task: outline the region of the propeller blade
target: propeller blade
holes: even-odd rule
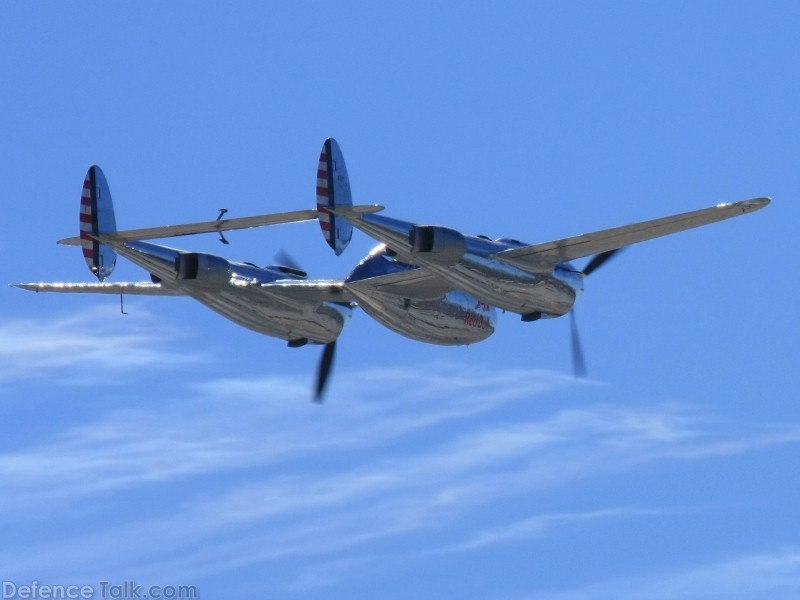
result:
[[[299,271],[306,271],[299,264],[289,253],[284,250],[280,250],[275,254],[274,261],[279,265],[286,266]]]
[[[318,372],[316,390],[314,401],[320,403],[322,402],[322,398],[330,373],[335,353],[336,342],[335,340],[325,345],[319,365]]]
[[[573,372],[575,377],[585,377],[587,373],[584,355],[578,331],[574,308],[570,313],[571,346],[573,367]],[[581,273],[584,277],[588,276],[604,264],[623,248],[619,248],[608,251],[599,253],[592,257]]]
[[[573,368],[574,377],[582,378],[586,376],[586,367],[584,357],[577,326],[574,308],[570,313],[571,345]]]
[[[620,251],[622,249],[616,249],[596,254],[589,262],[583,270],[582,273],[585,277],[589,275]]]

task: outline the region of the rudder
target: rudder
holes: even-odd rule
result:
[[[95,236],[99,234],[116,232],[115,216],[109,187],[102,171],[98,166],[92,165],[89,169],[84,180],[80,206],[80,233],[81,245],[84,257],[89,268],[100,281],[104,281],[113,271],[116,260],[116,252],[110,247],[99,242]]]
[[[317,206],[319,223],[326,241],[337,255],[341,254],[350,242],[353,230],[351,224],[344,219],[338,218],[328,209],[352,205],[352,199],[349,179],[341,150],[334,138],[328,138],[324,143],[320,156],[317,177]]]

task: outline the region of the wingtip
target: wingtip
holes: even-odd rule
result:
[[[734,207],[739,208],[744,213],[756,211],[766,206],[771,202],[771,198],[767,197],[762,197],[730,203],[722,203],[717,205],[717,208],[724,209]]]
[[[9,283],[8,286],[30,291],[38,291],[39,287],[39,284],[33,283]]]
[[[741,206],[745,212],[749,212],[753,211],[758,210],[768,205],[771,201],[771,197],[762,197],[741,202]]]

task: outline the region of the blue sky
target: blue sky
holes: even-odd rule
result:
[[[9,287],[0,298],[0,579],[17,583],[197,585],[203,598],[478,598],[512,600],[796,598],[800,595],[800,532],[797,275],[796,243],[800,106],[796,58],[800,8],[791,2],[436,3],[120,3],[4,4],[0,32],[2,182],[7,200],[2,228],[6,282],[91,279],[78,250],[54,245],[77,230],[80,187],[88,165],[98,163],[108,177],[120,228],[212,219],[223,206],[235,217],[313,206],[317,154],[325,137],[336,136],[345,154],[356,203],[381,202],[391,216],[538,242],[755,196],[772,196],[773,205],[753,215],[638,245],[592,276],[577,308],[590,379],[571,378],[567,319],[529,324],[504,314],[492,339],[468,348],[442,348],[405,340],[358,312],[342,335],[326,405],[309,402],[319,348],[295,348],[237,327],[187,299],[129,298],[122,317],[116,297],[37,296]],[[264,264],[285,249],[316,277],[342,277],[375,243],[359,233],[341,258],[330,253],[314,223],[229,234],[229,247],[208,236],[180,240],[180,246]],[[113,280],[143,280],[147,274],[121,261]]]

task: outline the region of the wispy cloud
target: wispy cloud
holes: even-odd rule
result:
[[[558,528],[593,521],[613,519],[625,519],[668,516],[676,513],[675,509],[642,508],[633,506],[598,509],[582,512],[551,513],[536,515],[473,533],[463,542],[439,550],[439,552],[463,552],[481,549],[496,544],[521,541],[544,535]]]
[[[201,572],[235,568],[294,557],[317,560],[365,549],[381,540],[394,539],[400,543],[413,533],[438,531],[442,552],[464,552],[548,534],[566,526],[578,526],[591,520],[664,517],[670,512],[664,508],[628,507],[541,515],[499,523],[470,533],[459,527],[486,506],[615,473],[629,471],[656,461],[700,459],[709,446],[718,447],[717,436],[699,430],[691,417],[663,407],[646,411],[625,411],[609,409],[558,412],[548,418],[518,424],[461,422],[459,434],[449,430],[442,440],[428,441],[414,452],[405,445],[403,453],[395,452],[396,439],[386,438],[379,445],[367,437],[363,442],[372,449],[359,459],[357,468],[334,466],[332,472],[304,466],[289,476],[272,477],[205,500],[191,507],[193,520],[218,531],[238,531],[237,535],[212,549],[191,553],[168,565],[173,569],[189,573],[202,564]],[[779,435],[749,434],[727,448],[740,454],[772,444],[798,443],[800,431],[783,431]],[[316,457],[325,457],[325,450],[317,447]],[[337,462],[321,459],[327,467]],[[300,577],[294,585],[305,585]]]
[[[570,378],[542,371],[506,370],[490,375],[465,373],[455,366],[427,365],[423,368],[364,370],[341,377],[344,400],[321,407],[309,403],[307,386],[282,377],[211,379],[176,388],[166,397],[144,399],[135,407],[98,414],[91,421],[66,427],[56,437],[0,454],[0,478],[5,482],[0,504],[2,518],[11,523],[25,507],[46,506],[52,511],[72,512],[89,497],[96,504],[112,507],[131,491],[162,499],[158,513],[131,509],[109,530],[91,527],[76,539],[47,539],[43,546],[1,557],[8,572],[40,572],[48,565],[70,571],[91,564],[110,570],[197,578],[257,565],[291,561],[298,566],[287,573],[285,585],[302,588],[348,576],[357,562],[386,551],[381,544],[390,543],[400,555],[414,534],[433,535],[435,554],[466,553],[546,537],[564,529],[588,526],[591,522],[669,516],[669,507],[580,505],[569,511],[532,510],[479,519],[483,508],[543,494],[560,486],[577,485],[664,461],[700,461],[712,456],[739,455],[771,446],[800,443],[800,428],[790,425],[735,425],[677,405],[637,407],[603,404],[571,408],[553,407],[552,397],[577,384]],[[111,553],[121,539],[128,540],[124,553]],[[414,381],[413,392],[398,383]],[[461,394],[449,393],[456,381]]]
[[[164,342],[180,337],[177,331],[152,318],[145,310],[139,309],[121,319],[117,310],[105,305],[83,310],[74,315],[57,317],[52,319],[29,319],[0,322],[0,382],[27,380],[46,372],[48,379],[103,379],[105,375],[127,369],[142,368],[156,368],[168,365],[182,364],[198,359],[196,354],[166,350]]]
[[[597,583],[569,591],[540,591],[529,598],[547,597],[552,600],[715,600],[722,598],[729,600],[750,600],[754,598],[768,598],[772,600],[794,600],[800,596],[800,552],[793,550],[785,550],[771,554],[744,555],[721,561],[670,572],[639,574],[627,578]]]
[[[447,545],[430,548],[420,548],[393,555],[390,560],[406,564],[412,568],[421,561],[428,562],[447,555],[483,550],[498,544],[525,543],[533,539],[562,535],[570,529],[578,529],[594,522],[669,517],[681,513],[675,509],[643,508],[632,506],[623,506],[578,512],[542,513],[469,534],[466,539]],[[348,559],[332,558],[313,562],[310,566],[300,569],[289,585],[290,589],[303,592],[335,584],[343,579],[352,579],[366,572],[380,571],[381,565],[386,559],[364,552]]]
[[[429,397],[422,412],[414,399],[405,405],[396,398],[322,408],[309,404],[307,387],[278,377],[249,380],[227,378],[189,386],[184,396],[138,399],[136,408],[114,409],[96,416],[91,422],[71,425],[46,442],[0,454],[0,474],[16,492],[0,500],[0,505],[9,511],[12,503],[26,507],[34,498],[66,500],[154,481],[171,481],[195,475],[294,461],[307,457],[361,451],[375,446],[387,451],[404,436],[490,410],[515,397],[509,394],[497,394],[483,378],[476,378],[470,399],[465,402],[452,398],[431,405]],[[516,397],[533,397],[537,392],[569,383],[547,373],[518,373],[505,381],[524,380],[538,382],[533,388],[521,386]],[[435,398],[449,383],[445,367],[428,379],[419,373],[413,375]],[[354,375],[352,385],[367,397],[384,390],[385,378],[377,379],[368,374],[362,379]],[[264,400],[277,389],[282,394],[279,402]],[[449,455],[458,455],[461,450],[454,448]]]

